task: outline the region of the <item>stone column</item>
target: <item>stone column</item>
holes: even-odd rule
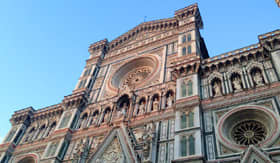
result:
[[[232,93],[233,92],[233,88],[232,83],[228,75],[225,76],[228,86],[228,93]]]
[[[159,94],[159,96],[158,103],[159,101],[158,106],[158,110],[156,111],[160,111],[161,109],[162,102],[163,100],[162,94],[163,93]]]
[[[137,111],[139,108],[139,101],[137,99],[135,106],[135,108],[132,114],[132,115],[137,116]]]
[[[146,112],[150,112],[150,100],[151,102],[150,96],[148,96],[145,108],[145,112],[148,113]]]
[[[166,108],[166,93],[163,92],[162,95],[162,101],[161,106],[162,110],[165,110]]]
[[[243,67],[243,71],[242,71],[244,75],[247,86],[247,88],[252,88],[253,86],[252,80],[248,74],[247,70],[244,68]]]
[[[240,75],[241,75],[241,79],[243,88],[247,88],[244,75],[243,70]]]
[[[225,81],[226,92],[231,93],[229,92],[233,92],[232,91],[231,87],[232,89],[231,83],[228,77],[228,73],[223,73],[223,77]]]

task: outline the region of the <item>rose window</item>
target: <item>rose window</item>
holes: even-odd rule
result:
[[[118,68],[112,75],[112,77],[109,82],[109,87],[116,88],[125,89],[127,88],[132,89],[139,88],[148,84],[150,84],[155,77],[159,72],[159,63],[156,57],[142,57],[134,59]]]
[[[139,83],[143,82],[143,81],[151,72],[152,71],[150,67],[148,67],[144,66],[146,67],[141,67],[131,71],[131,73],[130,71],[126,77],[124,77],[125,79],[123,83],[122,82],[122,86],[123,88],[126,84],[128,87],[132,87],[138,84]]]
[[[264,140],[265,140],[267,134],[265,126],[261,123],[257,121],[253,120],[250,120],[246,121],[236,124],[232,130],[232,135],[233,139],[237,144],[244,145],[258,144]]]
[[[217,126],[216,132],[219,142],[225,146],[233,151],[241,152],[250,145],[256,145],[262,147],[268,147],[272,145],[276,140],[280,134],[279,125],[280,123],[277,117],[273,111],[262,106],[252,105],[241,106],[230,110],[220,117]]]

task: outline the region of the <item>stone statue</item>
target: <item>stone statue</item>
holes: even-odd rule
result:
[[[221,87],[219,83],[217,82],[215,82],[213,86],[214,96],[221,96],[222,95],[221,91]]]
[[[117,114],[117,118],[121,118],[121,117],[125,116],[128,109],[127,103],[125,102],[124,101],[122,108],[121,106],[120,110],[118,110]]]
[[[158,110],[159,108],[159,102],[157,96],[155,99],[154,97],[153,106],[153,110]]]
[[[146,126],[144,132],[142,136],[143,144],[143,154],[144,160],[149,160],[150,156],[151,146],[154,138],[155,132],[156,127],[154,122],[152,122],[150,126]]]
[[[110,115],[110,111],[107,111],[106,113],[105,111],[104,120],[103,122],[109,122]]]
[[[87,156],[85,155],[87,155],[89,151],[89,146],[90,148],[88,140],[89,139],[85,140],[87,139],[82,140],[84,139],[80,139],[80,141],[79,141],[74,149],[73,153],[74,157],[74,159],[79,160],[85,157]]]
[[[254,74],[253,78],[257,86],[259,86],[263,85],[263,81],[262,74],[258,71]]]
[[[93,115],[92,119],[92,123],[93,125],[97,125],[98,121],[98,119],[97,115]]]
[[[138,109],[139,109],[138,115],[139,114],[140,115],[144,113],[145,111],[145,105],[144,101],[141,101]]]
[[[234,78],[232,82],[233,82],[233,85],[236,90],[241,90],[242,89],[241,82],[240,78],[239,77],[235,77],[237,78]]]
[[[167,99],[167,107],[171,107],[173,104],[173,96],[174,95],[170,94]]]
[[[128,109],[128,104],[125,102],[123,105],[123,106],[121,111],[123,116],[126,116],[126,113]]]

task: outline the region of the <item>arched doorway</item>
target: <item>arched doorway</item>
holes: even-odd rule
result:
[[[17,163],[36,163],[36,162],[33,157],[26,157],[22,159]]]

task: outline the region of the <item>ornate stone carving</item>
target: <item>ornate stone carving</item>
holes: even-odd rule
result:
[[[155,97],[153,101],[153,106],[152,107],[154,111],[159,109],[159,104],[158,97]]]
[[[89,153],[90,145],[88,139],[80,139],[80,141],[79,141],[74,149],[73,153],[75,161],[76,160],[82,159],[86,157],[87,157],[88,153]]]
[[[117,138],[114,138],[114,139],[111,144],[111,145],[107,147],[107,148],[104,152],[102,156],[98,159],[97,160],[96,162],[105,163],[123,163],[125,161],[125,157],[122,151],[121,146]]]
[[[172,94],[170,94],[167,99],[167,107],[171,107],[173,104],[173,100],[174,98]]]
[[[143,146],[143,152],[144,162],[152,161],[150,159],[151,154],[151,150],[152,144],[155,134],[156,128],[155,123],[150,123],[152,124],[147,125],[145,128],[144,132],[142,136]]]
[[[141,101],[138,109],[139,110],[138,115],[144,114],[145,112],[145,102],[143,101]]]
[[[253,120],[248,120],[250,121],[245,121],[238,124],[233,128],[232,132],[232,136],[236,143],[242,145],[248,145],[253,144],[255,145],[263,141],[266,137],[267,133],[266,129],[263,124],[257,121]]]
[[[213,87],[213,91],[214,97],[219,96],[221,96],[222,95],[221,86],[220,82],[214,82]]]
[[[124,102],[122,107],[117,111],[117,118],[125,117],[126,115],[127,110],[128,112],[128,104],[125,102]]]
[[[233,83],[233,87],[234,87],[236,91],[238,91],[242,89],[241,81],[239,77],[235,77],[232,82]]]
[[[148,75],[152,72],[152,68],[147,66],[143,66],[145,67],[140,67],[133,70],[126,75],[123,80],[122,85],[121,87],[124,88],[127,86],[131,89],[134,89],[136,85],[141,83]]]
[[[110,120],[110,111],[107,111],[107,113],[106,111],[103,119],[103,122],[109,122]]]
[[[256,86],[260,86],[264,85],[263,80],[263,78],[261,72],[257,71],[256,71],[253,77],[254,83],[255,81]]]

